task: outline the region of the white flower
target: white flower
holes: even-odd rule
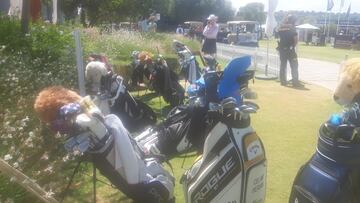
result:
[[[8,146],[8,142],[5,140],[1,143],[6,146],[7,144]]]
[[[7,198],[4,203],[14,203],[14,200],[9,198]]]
[[[10,182],[15,182],[16,181],[16,177],[11,177],[10,180]]]
[[[53,171],[53,167],[52,166],[48,166],[45,170],[44,168],[44,172],[47,172],[52,173]]]
[[[21,163],[25,160],[24,159],[21,155],[21,157],[19,157],[17,161],[20,163]]]
[[[69,155],[66,155],[66,156],[62,158],[63,162],[65,162],[69,160]]]
[[[9,130],[11,132],[15,132],[17,130],[13,127],[10,127]]]
[[[29,132],[29,136],[30,138],[34,137],[34,132],[32,131]]]
[[[4,157],[4,160],[7,161],[12,159],[13,158],[10,154],[6,154]]]
[[[16,161],[13,165],[14,168],[18,168],[19,167],[19,163],[17,162]]]
[[[41,160],[48,160],[49,158],[48,153],[44,153],[42,157],[41,156]]]
[[[47,198],[51,198],[55,193],[50,189],[47,193],[46,191],[45,197]]]
[[[57,137],[57,139],[62,137],[61,133],[59,132],[57,132],[55,136],[56,139]]]

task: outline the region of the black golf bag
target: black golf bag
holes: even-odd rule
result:
[[[173,40],[173,47],[178,56],[178,60],[180,67],[180,75],[185,78],[185,80],[190,82],[191,84],[193,83],[201,77],[201,72],[199,64],[197,61],[195,56],[186,45],[176,40]]]
[[[170,159],[174,156],[187,151],[191,149],[202,150],[202,145],[206,134],[207,124],[206,122],[207,118],[206,116],[207,108],[198,106],[181,105],[173,108],[165,120],[158,125],[148,129],[136,137],[135,139],[139,146],[146,154],[161,155],[166,159]]]
[[[91,161],[94,165],[111,183],[128,197],[139,203],[145,202],[158,203],[163,203],[174,202],[173,192],[174,184],[174,179],[163,167],[156,158],[146,157],[123,125],[120,119],[114,115],[110,115],[103,117],[97,107],[85,98],[80,102],[81,108],[80,113],[76,115],[74,121],[76,130],[73,130],[72,136],[66,142],[65,147],[69,152],[73,152],[77,151],[85,154],[89,156]],[[72,106],[69,110],[75,109]]]
[[[180,85],[178,77],[176,73],[168,67],[164,59],[160,55],[152,65],[146,65],[145,70],[145,76],[149,78],[151,88],[161,95],[168,104],[169,102],[171,106],[174,107],[183,103],[185,96],[184,97],[185,92],[184,88]]]
[[[141,101],[133,97],[129,92],[126,87],[123,83],[123,79],[119,76],[111,73],[107,75],[102,77],[101,82],[101,91],[100,100],[104,100],[105,105],[108,104],[109,108],[109,113],[115,114],[120,118],[124,125],[130,132],[139,131],[143,129],[147,126],[154,125],[156,122],[156,115],[154,111],[147,105]]]
[[[188,104],[176,107],[171,110],[164,122],[157,126],[149,129],[134,138],[146,154],[163,155],[167,158],[183,153],[191,149],[194,149],[199,152],[202,152],[205,139],[209,131],[213,126],[208,117],[209,103],[213,102],[216,103],[220,102],[219,94],[217,92],[219,84],[222,79],[222,72],[209,72],[204,75],[204,84],[193,92],[193,96],[190,97]],[[248,81],[254,77],[254,70],[245,70],[249,66],[243,66],[240,62],[240,67],[245,67],[233,83],[239,89],[235,92],[240,92],[239,104],[243,104],[242,97],[246,95],[248,88]],[[236,70],[238,66],[233,66]]]

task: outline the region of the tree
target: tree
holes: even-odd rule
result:
[[[23,34],[24,34],[28,33],[29,29],[30,12],[30,4],[29,0],[24,0],[22,4],[21,22],[21,30]]]
[[[264,10],[264,4],[260,3],[250,3],[241,8],[240,6],[238,13],[237,12],[237,17],[239,20],[243,20],[256,21],[264,25],[266,17]]]

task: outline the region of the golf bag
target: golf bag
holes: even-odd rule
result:
[[[185,89],[180,85],[179,80],[177,75],[174,71],[169,68],[165,60],[160,56],[156,60],[152,65],[152,67],[146,64],[145,71],[149,72],[148,76],[145,74],[149,79],[151,88],[156,92],[162,96],[167,103],[169,103],[173,107],[177,106],[183,103],[185,96],[184,97]]]
[[[165,160],[177,155],[180,153],[184,153],[194,147],[198,150],[201,150],[207,126],[206,121],[206,115],[207,109],[199,106],[195,106],[181,105],[173,108],[164,121],[158,125],[148,129],[134,138],[138,144],[146,154],[158,156],[159,155],[164,156]]]
[[[156,115],[154,111],[147,105],[141,101],[133,97],[129,92],[126,87],[123,83],[123,78],[115,74],[110,73],[102,77],[101,82],[101,94],[96,96],[96,102],[101,109],[104,114],[108,114],[111,113],[117,115],[121,120],[127,130],[131,132],[143,130],[146,126],[154,125],[156,122]]]
[[[223,98],[232,97],[236,97],[239,105],[243,104],[242,95],[248,90],[248,81],[254,77],[254,71],[247,70],[250,64],[250,57],[241,57],[233,60],[225,70],[224,73],[220,72],[211,72],[207,73],[198,81],[194,84],[194,88],[190,87],[188,91],[190,96],[188,104],[179,106],[172,109],[169,113],[165,121],[160,124],[145,131],[135,138],[136,141],[146,154],[159,155],[163,155],[168,159],[174,156],[186,152],[192,148],[201,153],[203,149],[203,145],[206,137],[209,131],[213,126],[208,120],[208,116],[209,104],[212,102],[219,103],[221,100],[220,94]],[[219,93],[217,90],[223,87],[233,89],[233,85],[237,91]],[[232,83],[232,87],[227,85]]]
[[[201,71],[198,63],[195,56],[186,45],[176,40],[173,40],[173,47],[179,58],[178,61],[180,65],[180,75],[185,78],[185,80],[190,82],[191,85],[193,83],[201,77]]]
[[[234,98],[227,98],[219,104],[212,104],[209,113],[209,117],[214,126],[209,133],[205,140],[203,153],[201,157],[197,159],[190,169],[185,172],[180,181],[183,186],[186,202],[191,203],[206,202],[212,203],[223,202],[252,203],[254,202],[261,203],[265,201],[266,172],[266,159],[263,145],[257,134],[250,125],[250,113],[255,113],[258,107],[253,103],[244,104],[239,106]]]
[[[91,157],[90,160],[99,171],[103,175],[117,188],[121,191],[128,197],[139,203],[146,202],[163,203],[174,202],[173,192],[174,184],[174,179],[163,167],[156,158],[145,157],[143,153],[126,129],[119,118],[114,115],[110,115],[103,117],[101,113],[89,98],[85,98],[80,103],[81,109],[75,119],[75,123],[76,129],[70,138],[66,141],[65,148],[70,152],[78,152],[83,153]],[[75,108],[73,106],[64,111],[67,113]]]
[[[289,201],[289,203],[351,203],[360,202],[360,137],[359,133],[360,119],[359,115],[360,111],[359,104],[355,103],[352,107],[344,111],[342,115],[333,115],[330,120],[326,122],[320,127],[317,148],[316,152],[308,162],[300,168],[294,181]]]

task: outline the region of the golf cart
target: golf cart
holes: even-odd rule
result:
[[[258,42],[260,38],[261,34],[261,27],[259,23],[255,21],[229,21],[228,23],[227,21],[228,28],[230,32],[227,37],[228,43],[238,45],[256,47],[258,46]]]

